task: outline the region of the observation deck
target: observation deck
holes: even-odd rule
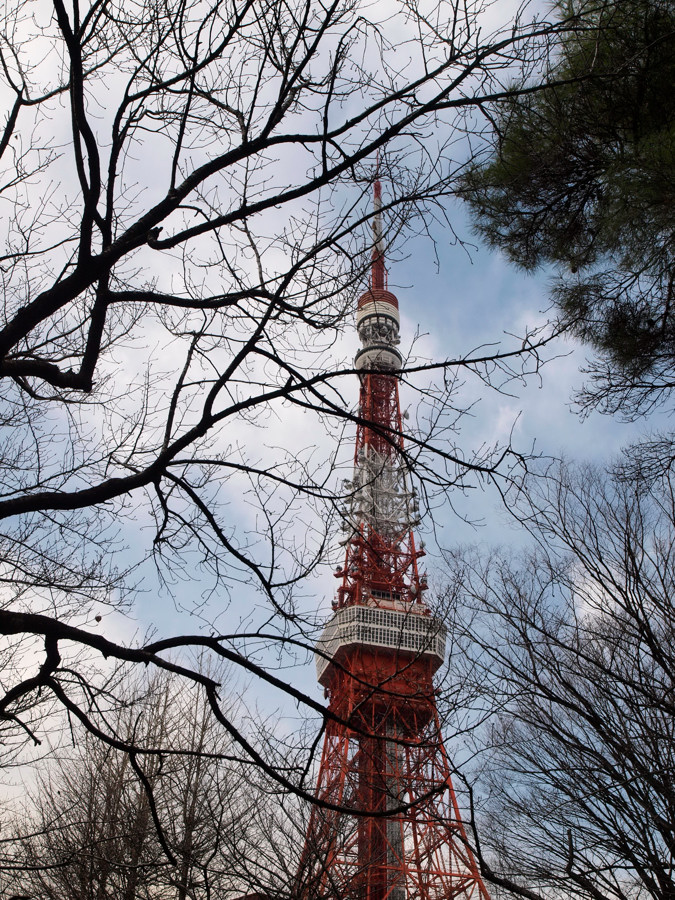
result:
[[[355,356],[355,368],[359,371],[380,371],[386,373],[396,373],[401,369],[403,360],[396,346],[399,342],[399,330],[400,322],[397,297],[386,289],[375,290],[371,288],[359,298],[356,317],[358,334],[364,347]]]
[[[440,620],[428,615],[425,606],[419,612],[412,606],[401,610],[356,604],[339,609],[326,626],[316,645],[317,652],[315,656],[318,682],[327,687],[326,673],[331,661],[342,651],[352,647],[382,648],[430,660],[433,673],[437,670],[445,659],[446,627]]]

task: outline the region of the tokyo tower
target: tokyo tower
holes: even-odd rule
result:
[[[467,839],[452,784],[436,706],[433,676],[445,657],[445,628],[423,601],[427,581],[417,566],[425,551],[416,547],[413,530],[419,522],[419,507],[409,479],[404,452],[398,385],[400,368],[398,300],[387,288],[381,216],[381,187],[378,179],[374,186],[374,238],[369,289],[358,299],[356,325],[362,346],[354,359],[361,386],[353,479],[344,483],[350,497],[343,512],[346,537],[346,563],[335,572],[340,581],[333,614],[317,644],[317,680],[325,688],[332,717],[327,723],[316,791],[296,888],[299,900],[412,900],[489,899]]]

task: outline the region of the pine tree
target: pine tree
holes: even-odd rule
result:
[[[633,417],[668,399],[675,382],[675,222],[675,4],[669,0],[639,0],[605,3],[574,0],[559,4],[558,13],[570,26],[559,40],[544,89],[525,95],[519,91],[499,106],[494,121],[494,140],[489,157],[473,167],[463,184],[463,194],[472,207],[480,234],[528,271],[552,263],[559,271],[552,295],[563,323],[598,352],[590,381],[581,397],[582,404]]]

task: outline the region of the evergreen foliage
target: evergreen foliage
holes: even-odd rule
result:
[[[558,13],[570,26],[558,43],[544,89],[522,94],[522,86],[496,111],[494,141],[489,158],[474,165],[463,184],[463,195],[472,207],[480,234],[528,271],[549,263],[559,267],[553,297],[563,323],[600,353],[590,369],[593,377],[581,398],[582,404],[634,417],[667,400],[675,381],[675,223],[675,4],[670,0],[637,0],[605,3],[573,0],[559,4]]]

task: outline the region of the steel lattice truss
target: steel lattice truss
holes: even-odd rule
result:
[[[446,900],[456,897],[487,899],[458,809],[432,692],[425,697],[419,685],[431,686],[431,664],[420,659],[410,662],[403,677],[400,672],[391,679],[387,690],[371,690],[344,672],[333,690],[340,699],[334,710],[351,721],[353,728],[332,721],[327,728],[316,795],[319,806],[313,809],[299,879],[298,896],[320,900]],[[349,668],[368,669],[370,653],[361,648]],[[380,667],[386,664],[384,653],[378,660]],[[359,815],[366,810],[374,815]]]
[[[316,792],[295,893],[299,900],[489,900],[476,865],[458,807],[436,709],[433,676],[445,657],[445,628],[422,601],[427,582],[417,567],[424,550],[416,548],[413,529],[420,521],[415,491],[410,487],[404,448],[398,386],[401,357],[397,349],[399,324],[398,301],[387,289],[380,212],[380,184],[376,181],[373,259],[370,288],[358,300],[357,327],[362,345],[354,363],[360,377],[360,399],[353,479],[345,482],[346,496],[342,512],[346,541],[345,565],[335,572],[340,581],[332,616],[316,647],[318,677],[327,692],[332,717],[327,727]]]

